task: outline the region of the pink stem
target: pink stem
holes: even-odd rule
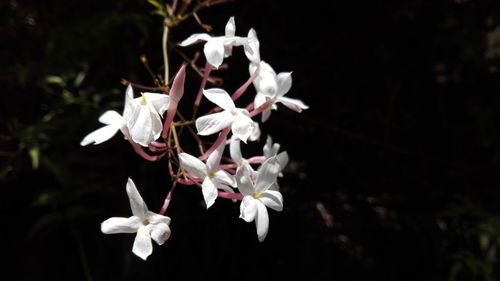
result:
[[[137,154],[146,160],[151,161],[157,161],[161,159],[165,154],[166,153],[163,153],[159,155],[150,155],[145,152],[142,146],[141,146],[133,141],[134,140],[129,139],[129,141],[132,146]]]
[[[259,71],[258,67],[257,69],[249,79],[238,89],[235,92],[231,97],[233,101],[236,101],[246,90],[251,83],[255,80],[258,75]]]
[[[205,65],[204,74],[196,99],[194,104],[195,108],[198,108],[200,104],[203,92],[204,89],[210,73],[212,69],[212,67],[207,61]]]
[[[228,127],[224,129],[223,129],[216,140],[212,145],[204,154],[197,158],[199,159],[203,161],[203,160],[207,159],[210,154],[218,148],[221,143],[225,141],[228,134],[231,129],[232,128]]]
[[[265,161],[265,157],[263,156],[256,156],[252,157],[246,160],[251,164],[254,164],[261,163]]]
[[[198,184],[194,181],[190,179],[186,180],[181,178],[178,178],[176,181],[181,184],[188,185],[195,185]]]
[[[253,117],[260,113],[266,109],[274,103],[274,100],[272,99],[270,99],[263,104],[257,108],[251,111],[250,113],[250,117]]]
[[[166,211],[168,208],[170,202],[171,202],[173,191],[174,191],[176,186],[175,183],[174,184],[171,189],[168,193],[164,201],[164,203],[159,213],[160,215],[164,215]]]
[[[243,199],[243,195],[240,193],[232,193],[220,191],[218,191],[218,197],[226,199],[238,200],[242,200]]]

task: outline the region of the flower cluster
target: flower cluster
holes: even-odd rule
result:
[[[247,222],[255,221],[258,239],[261,243],[268,233],[269,225],[268,208],[278,211],[283,210],[283,199],[277,180],[288,161],[288,154],[280,151],[280,145],[276,143],[268,136],[261,155],[245,158],[242,153],[240,144],[259,140],[261,134],[258,123],[252,119],[261,114],[261,122],[266,122],[279,103],[297,112],[308,108],[302,101],[285,97],[292,85],[291,72],[276,73],[271,66],[260,58],[259,42],[255,31],[251,28],[246,37],[235,36],[236,31],[234,18],[230,17],[223,36],[212,36],[208,34],[194,34],[181,42],[179,46],[187,46],[203,41],[206,63],[202,81],[193,106],[193,118],[188,120],[176,109],[184,94],[186,65],[181,66],[170,87],[158,87],[159,92],[141,92],[140,97],[134,97],[134,90],[152,88],[130,83],[126,89],[124,109],[122,114],[115,111],[106,111],[98,120],[106,125],[82,138],[81,145],[98,144],[108,140],[120,131],[138,154],[146,160],[155,161],[165,158],[168,162],[169,171],[173,184],[158,214],[149,211],[132,180],[128,179],[126,190],[129,198],[133,216],[126,218],[110,218],[101,224],[102,233],[137,233],[132,252],[141,258],[145,259],[153,252],[151,239],[161,245],[169,238],[171,232],[169,226],[170,218],[165,215],[177,184],[200,187],[207,208],[212,207],[218,197],[240,202],[240,218]],[[205,88],[206,84],[210,79],[210,71],[220,68],[224,59],[232,54],[232,48],[242,46],[249,61],[249,79],[231,95],[226,90],[219,88]],[[179,138],[180,127],[187,127],[182,133],[190,133],[193,141],[197,142],[200,151],[198,156],[183,151]],[[235,104],[253,82],[256,92],[253,102],[242,108]],[[203,96],[216,106],[206,114],[198,117],[196,113]],[[218,134],[216,138],[206,150],[200,137]],[[222,157],[228,149],[230,157]]]

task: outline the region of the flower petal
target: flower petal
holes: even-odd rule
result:
[[[102,123],[108,125],[115,125],[119,127],[121,127],[124,121],[123,117],[117,112],[116,111],[108,110],[100,116],[98,120]]]
[[[276,81],[278,86],[278,90],[277,95],[280,96],[284,96],[290,89],[292,85],[292,75],[291,77],[292,72],[281,72],[283,73],[279,73],[276,77]]]
[[[126,189],[128,195],[131,208],[133,215],[138,217],[142,220],[143,220],[147,219],[148,209],[140,194],[137,189],[135,184],[132,179],[128,178]]]
[[[232,17],[230,17],[225,27],[225,37],[231,37],[235,36],[235,31],[236,29],[234,17],[233,15]]]
[[[170,237],[171,233],[171,231],[168,225],[164,223],[162,223],[155,225],[151,226],[150,236],[158,245],[162,245]]]
[[[117,217],[113,217],[108,219],[101,223],[101,231],[105,234],[128,233],[133,233],[137,232],[139,228],[142,224],[140,218],[136,216],[134,216],[127,218]]]
[[[251,63],[256,64],[260,63],[260,44],[256,33],[254,29],[253,28],[249,30],[248,35],[247,37],[250,39],[248,43],[244,45],[244,48],[245,54]]]
[[[212,37],[209,35],[205,33],[195,33],[197,34],[193,34],[179,44],[180,46],[184,47],[192,44],[200,40],[203,41],[207,41],[211,39]]]
[[[284,105],[290,109],[300,113],[301,111],[309,108],[309,106],[305,105],[302,101],[298,99],[294,99],[281,96],[283,97],[277,97],[277,102],[281,102]]]
[[[267,210],[264,204],[258,200],[256,200],[257,210],[257,215],[255,218],[258,239],[260,243],[261,242],[266,238],[268,232],[269,226],[269,219]]]
[[[249,113],[245,110],[241,110],[237,115],[237,116],[232,124],[231,128],[233,135],[246,143],[247,139],[252,135],[254,128],[254,123],[252,119],[247,115]]]
[[[266,206],[276,211],[282,211],[283,207],[283,199],[282,195],[279,191],[271,190],[267,190],[260,194],[259,198],[257,199],[259,200]]]
[[[171,220],[170,217],[169,217],[154,213],[155,212],[148,211],[147,216],[149,223],[153,225],[159,224],[163,223],[169,225]]]
[[[257,214],[258,209],[257,208],[257,200],[252,197],[253,196],[247,195],[242,200],[240,204],[240,216],[238,217],[248,222],[250,222],[254,220]]]
[[[153,93],[145,92],[144,95],[148,103],[151,103],[156,112],[160,115],[163,115],[164,113],[167,109],[169,105],[170,97],[164,94],[157,93]]]
[[[271,98],[275,97],[277,95],[278,91],[278,85],[277,83],[275,74],[265,71],[261,70],[257,79],[259,79],[259,83],[258,81],[259,86],[258,91],[267,96]]]
[[[195,123],[197,130],[199,135],[210,135],[220,131],[225,128],[230,126],[234,120],[233,116],[230,112],[226,111],[215,113],[208,115],[203,116],[197,119]]]
[[[253,121],[254,127],[252,133],[249,138],[250,141],[258,141],[260,138],[261,132],[260,130],[259,123],[258,123],[254,121],[254,123]]]
[[[203,90],[203,95],[209,100],[218,106],[225,110],[233,110],[235,109],[235,105],[229,94],[224,90],[219,88],[211,88],[213,89]]]
[[[160,117],[155,112],[154,115],[146,105],[136,105],[133,111],[136,118],[134,119],[129,119],[127,125],[131,136],[133,141],[143,146],[146,146],[157,138],[161,132],[161,122]],[[160,126],[158,129],[158,123]]]
[[[217,182],[235,187],[237,186],[235,178],[227,172],[223,170],[220,170],[216,172],[214,178],[213,176],[213,180],[217,181]]]
[[[277,161],[278,160],[280,167],[280,171],[284,169],[288,163],[289,162],[289,158],[287,152],[285,151],[280,153],[276,156]]]
[[[96,144],[96,145],[106,141],[113,137],[118,131],[119,129],[120,128],[115,125],[107,125],[92,132],[85,136],[80,143],[81,146],[85,146],[92,143]]]
[[[251,173],[252,173],[251,169],[248,165],[244,165],[237,171],[236,175],[237,187],[240,192],[244,195],[247,195],[252,196],[255,190],[251,179]]]
[[[280,144],[278,143],[274,143],[273,145],[272,137],[268,135],[265,146],[263,148],[264,155],[266,159],[276,156],[280,148]]]
[[[180,153],[178,156],[182,167],[186,170],[187,170],[189,174],[199,179],[204,179],[208,174],[207,165],[197,158],[189,154],[185,153]]]
[[[209,155],[207,161],[206,159],[206,164],[207,170],[209,174],[213,173],[219,170],[219,165],[225,146],[226,141],[222,141],[216,149]]]
[[[139,229],[135,238],[132,251],[136,255],[144,260],[146,260],[149,255],[151,255],[153,248],[149,231],[149,227],[144,225],[139,228]]]
[[[212,181],[209,177],[205,177],[205,178],[202,184],[202,191],[207,208],[207,209],[213,205],[218,195],[217,189]]]
[[[238,138],[232,137],[230,143],[230,155],[232,160],[239,166],[241,163],[243,159],[242,152],[241,154],[240,142],[241,142]]]
[[[255,192],[263,192],[267,190],[272,184],[276,182],[278,175],[280,171],[280,164],[276,157],[272,157],[264,161],[264,162],[259,169],[256,180],[255,187]]]
[[[260,92],[257,92],[254,99],[254,108],[257,108],[264,104],[266,101],[270,99],[270,98]]]
[[[225,52],[223,39],[219,38],[210,38],[204,46],[204,53],[207,61],[216,69],[222,64]]]

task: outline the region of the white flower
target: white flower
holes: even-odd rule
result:
[[[200,117],[196,120],[195,124],[199,135],[210,135],[220,131],[225,128],[231,126],[232,133],[241,140],[246,143],[247,139],[254,133],[255,126],[246,109],[236,108],[234,103],[228,93],[224,89],[212,88],[214,89],[204,90],[203,93],[207,99],[224,109],[224,111]]]
[[[170,98],[166,95],[157,93],[149,93],[147,92],[142,94],[142,96],[134,99],[130,98],[124,112],[124,116],[131,137],[133,141],[143,146],[147,146],[153,141],[159,138],[162,130],[163,126],[160,116],[167,110]],[[127,89],[127,95],[133,97],[133,91],[130,85]]]
[[[237,187],[234,177],[225,171],[220,169],[219,165],[225,146],[225,141],[223,141],[216,150],[211,153],[206,162],[206,164],[197,158],[187,153],[179,153],[179,158],[181,166],[193,177],[203,181],[202,184],[202,192],[206,205],[207,209],[213,205],[218,195],[217,189],[221,189],[229,192],[234,193],[233,189],[227,186]]]
[[[153,248],[151,240],[152,239],[159,245],[161,245],[170,237],[171,231],[169,227],[170,222],[170,218],[165,216],[154,213],[149,211],[145,203],[139,193],[133,181],[129,178],[126,186],[126,190],[128,195],[133,216],[128,218],[118,217],[113,217],[104,221],[101,225],[101,231],[106,234],[125,233],[137,233],[134,242],[132,252],[136,255],[145,260],[152,252]]]
[[[250,29],[248,33],[248,42],[244,46],[245,53],[250,62],[249,69],[250,75],[253,75],[259,67],[259,73],[253,82],[254,85],[257,91],[254,102],[254,108],[257,108],[272,98],[272,104],[262,112],[262,122],[264,122],[270,117],[271,109],[277,109],[276,103],[280,103],[297,112],[301,112],[303,110],[309,108],[301,100],[284,97],[284,95],[288,92],[292,85],[291,72],[285,72],[277,74],[271,66],[260,58],[260,52],[259,48],[260,44],[255,31],[256,30]]]
[[[126,139],[130,139],[130,136],[125,119],[116,111],[107,111],[100,116],[98,120],[102,123],[108,125],[103,127],[92,132],[83,138],[80,144],[81,146],[85,146],[92,143],[99,144],[112,138],[120,129],[124,135]],[[130,111],[129,106],[129,102],[133,99],[132,93],[132,89],[130,85],[129,85],[126,91],[124,106],[124,111],[123,116],[125,113]]]
[[[254,108],[257,108],[269,100],[272,100],[272,104],[262,112],[262,122],[265,122],[271,116],[271,109],[277,110],[276,104],[281,103],[292,110],[298,112],[310,108],[300,100],[286,97],[285,96],[291,88],[292,82],[291,72],[284,72],[277,74],[275,72],[270,65],[263,61],[259,63],[260,71],[258,76],[254,81],[254,86],[256,87],[257,93],[254,100]],[[250,64],[249,70],[253,74],[258,67],[254,64]]]
[[[255,180],[253,180],[252,173],[245,165],[237,172],[236,177],[239,191],[244,195],[243,199],[240,205],[240,217],[247,222],[255,221],[258,239],[261,243],[264,240],[268,232],[269,222],[268,212],[266,206],[277,211],[282,211],[283,207],[283,198],[280,192],[271,188],[276,182],[280,169],[280,165],[276,157],[273,157],[268,159],[263,163],[256,176]]]
[[[279,177],[283,177],[282,171],[286,166],[288,163],[289,159],[288,155],[286,151],[284,151],[278,154],[280,148],[280,144],[278,143],[273,143],[272,140],[271,136],[267,136],[266,143],[263,148],[264,158],[267,159],[274,157],[275,157],[278,162],[279,166]],[[279,186],[277,182],[275,182],[270,188],[270,189],[275,190],[279,190]]]
[[[245,44],[248,40],[245,38],[235,36],[235,24],[234,17],[231,17],[228,21],[225,28],[225,36],[221,36],[213,37],[208,34],[204,33],[199,33],[193,34],[189,37],[180,43],[180,46],[187,46],[192,44],[200,40],[206,42],[204,46],[204,53],[207,60],[212,66],[216,69],[221,65],[225,57],[229,57],[232,53],[232,46],[239,46]]]

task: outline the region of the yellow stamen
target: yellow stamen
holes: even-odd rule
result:
[[[146,105],[147,104],[147,100],[145,95],[143,95],[145,94],[141,92],[141,103],[142,105]]]

